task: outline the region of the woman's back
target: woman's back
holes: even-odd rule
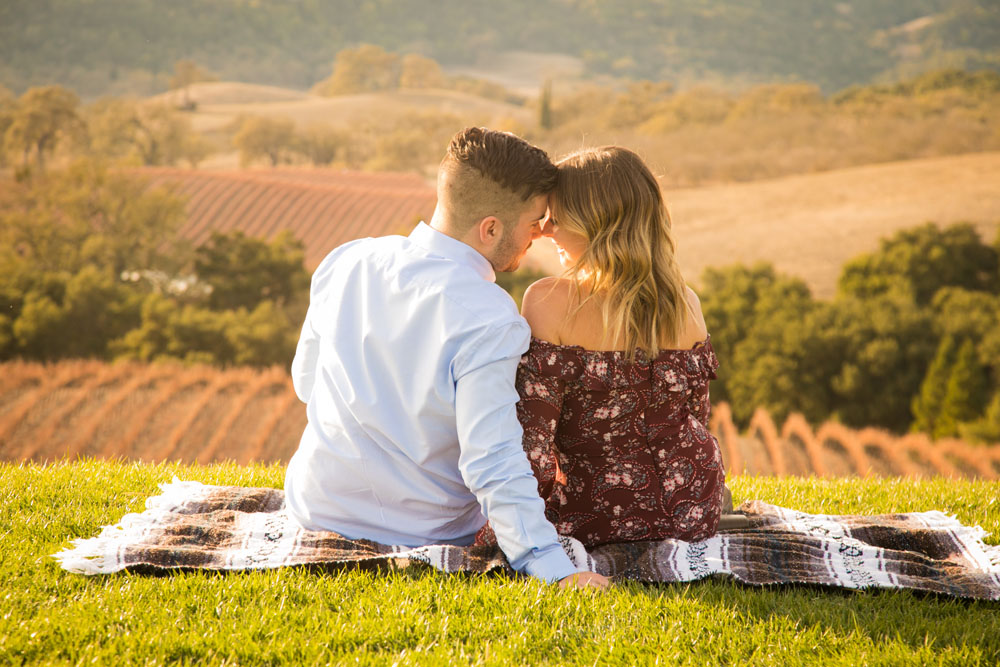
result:
[[[665,347],[654,359],[606,348],[600,306],[576,310],[571,287],[550,278],[532,287],[525,296],[524,310],[535,336],[518,369],[517,386],[521,399],[517,411],[525,432],[524,445],[539,481],[548,516],[560,533],[572,535],[588,546],[611,542],[675,538],[689,540],[703,539],[714,533],[719,519],[724,472],[717,441],[708,431],[708,385],[718,365],[695,300],[690,324],[683,327],[682,347]]]
[[[528,322],[534,337],[553,343],[579,346],[589,350],[602,351],[613,350],[626,351],[608,336],[603,317],[604,296],[596,296],[588,299],[586,293],[579,293],[575,284],[570,279],[550,277],[541,279],[529,287],[524,294],[522,305],[522,314]],[[686,288],[686,297],[688,310],[682,324],[679,340],[672,341],[661,338],[660,349],[690,349],[707,338],[708,333],[698,298],[691,288]]]

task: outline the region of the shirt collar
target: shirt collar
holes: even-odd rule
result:
[[[496,282],[496,274],[491,264],[485,257],[472,247],[435,229],[421,221],[409,235],[409,240],[421,247],[435,254],[469,267],[485,280],[492,282]]]

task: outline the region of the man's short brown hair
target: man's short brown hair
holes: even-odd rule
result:
[[[486,217],[495,216],[506,224],[511,220],[516,221],[527,202],[538,195],[547,194],[554,190],[559,172],[544,151],[512,134],[483,128],[471,127],[458,132],[452,139],[438,172],[438,202],[447,210],[450,220],[460,233]]]

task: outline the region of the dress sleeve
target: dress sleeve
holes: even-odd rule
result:
[[[517,369],[516,386],[520,399],[517,408],[518,417],[524,431],[522,444],[538,483],[540,497],[547,501],[551,495],[556,483],[562,479],[555,446],[555,437],[564,399],[565,383],[561,378],[537,372],[530,363],[522,362]]]
[[[709,386],[711,381],[717,377],[716,373],[719,366],[719,362],[711,346],[710,342],[706,342],[699,352],[698,359],[699,373],[688,400],[688,407],[692,415],[706,427],[709,423],[711,411],[710,393]]]
[[[538,493],[547,506],[554,489],[565,480],[559,468],[555,439],[568,380],[577,377],[580,373],[579,359],[545,349],[536,340],[518,364],[515,382],[518,395],[517,416],[523,430],[522,445],[537,483]],[[487,522],[477,534],[475,541],[477,545],[493,545],[497,543],[491,524]],[[558,519],[547,510],[546,517],[551,523]]]

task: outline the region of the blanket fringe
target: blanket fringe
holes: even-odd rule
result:
[[[52,555],[59,563],[62,568],[72,573],[89,575],[106,574],[114,573],[120,569],[116,558],[111,558],[108,550],[111,545],[108,539],[98,538],[72,540],[72,546]]]
[[[984,549],[992,567],[994,573],[1000,574],[1000,545],[985,545]]]
[[[145,511],[141,513],[131,513],[124,515],[118,523],[103,526],[98,537],[72,540],[72,546],[52,555],[65,570],[75,573],[90,575],[115,573],[121,569],[117,554],[118,544],[127,542],[129,537],[139,534],[158,523],[157,517],[176,511],[188,503],[210,492],[210,488],[198,481],[183,481],[174,475],[172,482],[159,484],[162,494],[149,497],[145,503]]]

